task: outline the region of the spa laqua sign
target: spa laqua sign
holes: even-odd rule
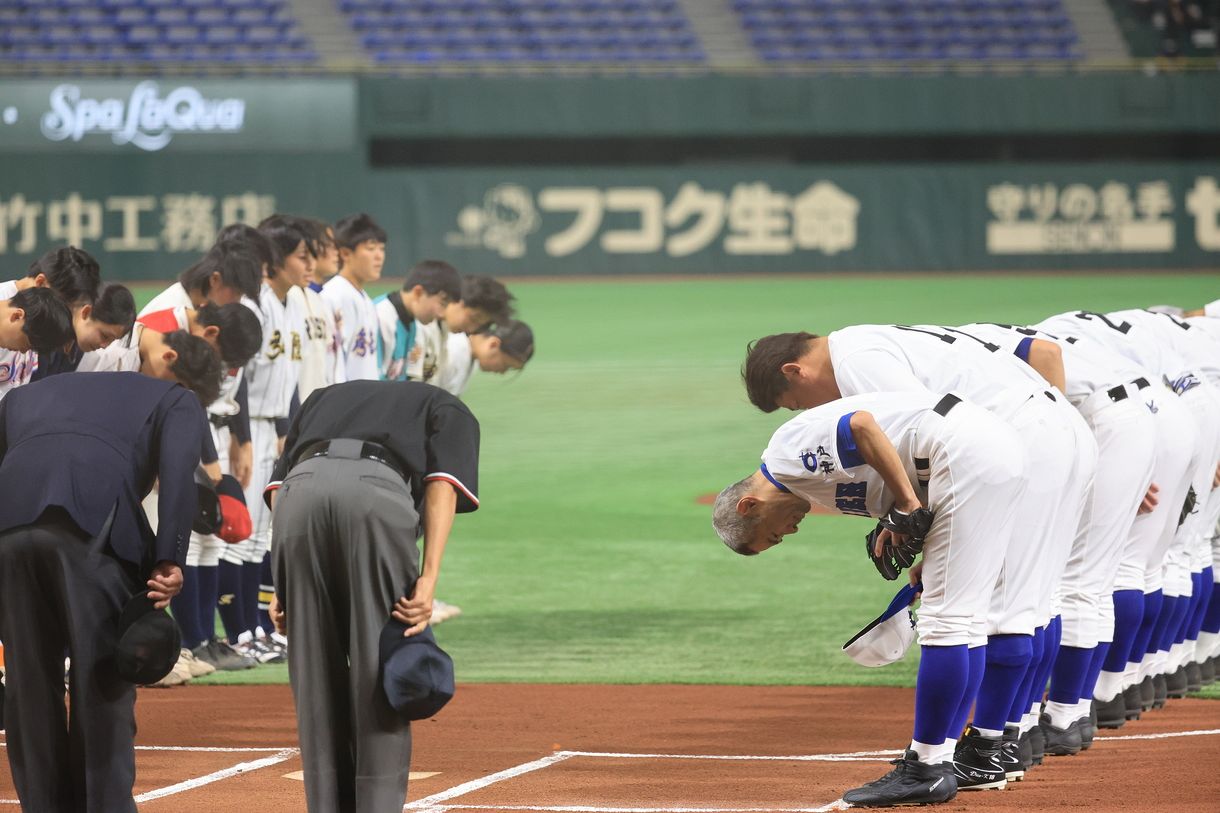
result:
[[[85,95],[79,85],[64,83],[51,90],[49,101],[50,108],[40,119],[40,130],[48,140],[80,142],[83,138],[100,135],[109,136],[115,145],[131,144],[146,151],[159,151],[168,145],[177,133],[213,133],[220,136],[242,132],[247,102],[241,97],[207,98],[196,86],[184,85],[167,88],[163,94],[158,82],[148,80],[135,85],[128,98],[101,98]]]
[[[225,81],[170,79],[133,81],[47,81],[15,82],[0,84],[0,150],[154,153],[179,150],[219,152],[347,150],[355,144],[356,109],[354,84],[349,80]]]

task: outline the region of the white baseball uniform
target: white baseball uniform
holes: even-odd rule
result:
[[[84,353],[76,372],[111,372],[130,371],[139,372],[141,367],[139,344],[142,334],[146,328],[142,323],[136,322],[127,335],[104,348]]]
[[[1220,300],[1211,302],[1204,306],[1204,316],[1212,318],[1220,318]]]
[[[0,400],[10,389],[27,384],[38,367],[38,357],[35,351],[14,351],[0,348]],[[18,293],[17,280],[0,282],[0,301],[7,301]]]
[[[315,290],[295,287],[289,291],[288,298],[293,304],[293,310],[301,315],[302,323],[297,329],[302,338],[301,362],[298,388],[299,400],[303,403],[315,389],[346,381],[346,372],[336,330],[334,312]]]
[[[0,282],[0,301],[6,301],[10,299],[18,293],[18,280],[11,280],[9,281]]]
[[[1079,516],[1073,546],[1065,563],[1056,603],[1062,619],[1062,644],[1068,647],[1091,648],[1113,640],[1114,619],[1112,594],[1119,565],[1141,501],[1151,480],[1156,455],[1154,418],[1140,396],[1155,377],[1122,356],[1098,344],[1065,338],[1027,327],[978,323],[963,326],[960,330],[1000,346],[1000,351],[1026,359],[1032,340],[1053,341],[1061,350],[1068,401],[1077,408],[1093,433],[1098,447],[1098,465],[1094,485]]]
[[[431,383],[459,397],[463,394],[477,365],[472,353],[470,337],[464,333],[447,333],[446,349],[436,376]]]
[[[1175,376],[1186,366],[1180,356],[1144,329],[1122,320],[1116,321],[1103,314],[1073,311],[1042,319],[1035,327],[1060,336],[1077,338],[1079,346],[1089,342],[1100,344],[1122,355],[1153,375],[1152,386],[1140,392],[1142,399],[1153,414],[1156,426],[1156,459],[1151,480],[1159,487],[1157,510],[1137,516],[1132,526],[1130,545],[1121,559],[1114,590],[1139,590],[1148,593],[1164,588],[1164,561],[1174,541],[1180,507],[1184,501],[1197,460],[1197,429],[1189,408],[1163,385],[1163,380],[1172,370]]]
[[[443,320],[436,320],[427,325],[417,324],[415,341],[415,345],[409,355],[406,370],[407,379],[435,384],[437,378],[445,364],[445,357],[447,353],[448,337],[452,334],[444,325]]]
[[[334,313],[345,366],[346,380],[377,380],[379,376],[376,353],[376,343],[378,328],[378,316],[371,299],[365,291],[358,289],[342,275],[336,275],[323,286],[321,297]]]
[[[836,331],[828,335],[830,356],[839,390],[845,396],[872,392],[926,390],[934,393],[954,392],[1006,420],[1023,440],[1026,486],[1016,513],[1014,535],[1023,543],[1007,546],[1003,589],[996,590],[988,620],[988,634],[1029,634],[1051,620],[1051,595],[1045,595],[1047,583],[1057,584],[1059,573],[1047,572],[1046,563],[1061,554],[1050,554],[1051,546],[1071,547],[1071,538],[1056,538],[1061,510],[1078,510],[1092,481],[1097,451],[1087,427],[1062,396],[1055,396],[1041,377],[1020,360],[972,338],[951,333],[942,328],[864,325]]]
[[[194,308],[194,305],[184,287],[180,282],[176,282],[155,297],[139,311],[138,316],[142,316],[159,311],[177,307],[183,307]]]
[[[243,542],[223,547],[220,558],[235,564],[261,562],[270,545],[270,514],[261,497],[278,456],[276,421],[288,417],[292,399],[297,387],[302,345],[299,327],[305,322],[292,298],[280,301],[268,283],[264,281],[260,291],[258,312],[262,330],[263,346],[245,367],[253,457],[251,478],[245,494],[253,529],[251,537]]]
[[[848,397],[803,412],[777,430],[763,456],[762,473],[776,486],[841,513],[879,517],[888,511],[895,499],[876,470],[864,463],[850,426],[850,417],[858,411],[868,412],[895,447],[913,487],[935,517],[923,547],[923,588],[919,624],[920,644],[943,646],[986,644],[986,619],[1012,533],[1015,510],[1024,486],[1024,451],[1015,431],[1003,420],[976,405],[921,390],[909,392],[879,392]]]

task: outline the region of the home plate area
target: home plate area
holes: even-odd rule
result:
[[[881,776],[909,737],[912,691],[898,688],[690,686],[464,685],[440,715],[413,725],[414,750],[406,813],[449,813],[453,811],[516,811],[544,813],[805,813],[843,809],[842,792]],[[290,690],[285,686],[193,686],[140,693],[136,791],[141,813],[178,811],[300,813],[306,807]],[[1075,757],[1051,758],[1006,790],[963,793],[942,808],[1022,813],[1059,810],[1152,811],[1215,810],[1220,796],[1220,701],[1193,699],[1180,700],[1117,731],[1101,732],[1092,750]],[[0,769],[0,806],[17,806],[6,759]]]

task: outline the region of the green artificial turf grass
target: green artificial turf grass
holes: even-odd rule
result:
[[[881,581],[863,555],[862,537],[873,523],[860,518],[810,516],[797,535],[764,556],[745,558],[729,553],[710,530],[710,508],[695,501],[752,472],[771,432],[789,415],[763,415],[748,404],[738,376],[745,344],[766,333],[801,329],[822,333],[853,323],[1029,322],[1073,307],[1103,311],[1163,302],[1194,304],[1215,299],[1217,276],[1159,275],[866,277],[508,282],[537,337],[537,356],[520,376],[476,375],[465,398],[482,423],[481,511],[456,519],[437,596],[463,607],[464,615],[437,628],[437,637],[454,657],[460,681],[635,682],[911,685],[917,658],[881,669],[860,668],[838,652],[842,643],[883,609],[900,584]],[[234,679],[260,678],[261,668]]]

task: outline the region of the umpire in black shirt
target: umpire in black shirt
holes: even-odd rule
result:
[[[0,581],[0,638],[5,646],[7,752],[23,810],[104,813],[133,813],[135,687],[118,676],[113,658],[121,610],[134,593],[145,591],[162,608],[181,589],[182,571],[197,499],[194,481],[205,415],[197,396],[180,385],[131,372],[59,375],[13,390],[0,403]],[[160,523],[155,535],[140,503],[158,477]],[[70,655],[70,716],[64,711],[64,651]]]
[[[406,635],[416,635],[427,627],[444,548],[456,513],[477,510],[478,422],[462,402],[439,388],[417,382],[355,381],[316,390],[303,404],[293,422],[265,495],[274,508],[272,550],[276,589],[273,619],[290,630],[288,662],[298,721],[308,809],[315,812],[399,813],[405,801],[411,747],[410,726],[393,711],[380,686],[379,637],[390,616],[407,625]],[[424,543],[422,568],[416,542],[422,532]]]

